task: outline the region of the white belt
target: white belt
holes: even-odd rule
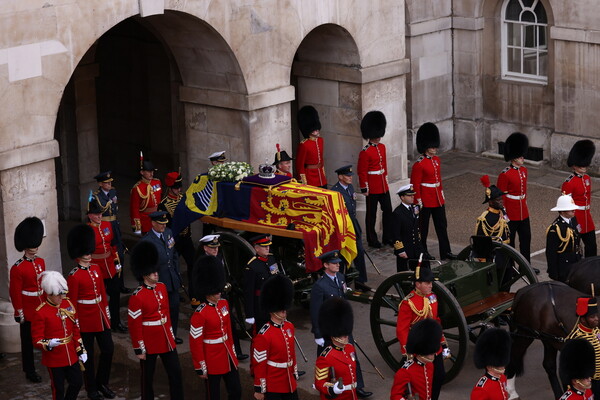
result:
[[[228,336],[227,334],[217,339],[204,339],[203,342],[209,344],[216,344],[225,342],[228,338]]]
[[[43,294],[43,290],[37,291],[28,291],[22,290],[22,292],[21,293],[26,296],[39,296]]]
[[[267,364],[276,368],[287,368],[292,366],[293,365],[293,361],[283,362],[276,362],[269,360],[267,360]]]
[[[353,389],[357,387],[357,383],[351,383],[353,384],[344,385],[343,387],[344,391]]]
[[[147,326],[155,326],[164,325],[166,322],[166,318],[161,318],[160,320],[152,321],[146,321],[142,322],[142,325]]]
[[[435,188],[435,187],[439,187],[440,186],[440,182],[435,182],[437,183],[421,183],[421,186]]]
[[[380,169],[382,170],[372,171],[368,171],[367,174],[372,175],[381,175],[385,173],[385,169]]]
[[[580,206],[581,208],[581,210],[588,210],[590,209],[590,205],[585,205],[587,206]]]
[[[517,200],[521,200],[525,199],[526,195],[527,194],[525,194],[518,196],[507,194],[505,196],[510,199]]]
[[[101,295],[93,299],[78,299],[77,302],[81,304],[85,304],[88,305],[93,304],[97,304],[101,302],[102,301],[102,297]]]

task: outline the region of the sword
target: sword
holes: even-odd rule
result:
[[[303,350],[296,337],[294,335],[294,339],[297,346],[305,362],[308,362],[308,360]]]
[[[381,271],[379,269],[373,261],[369,254],[368,254],[366,250],[363,249],[364,253],[367,257],[374,268],[379,275],[381,275]]]
[[[373,367],[381,378],[384,380],[385,380],[385,378],[380,371],[374,364],[361,347],[358,342],[354,339],[353,338],[353,342],[360,351],[364,356],[367,360]]]

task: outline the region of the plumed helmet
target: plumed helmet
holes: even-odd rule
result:
[[[503,367],[507,365],[510,359],[511,341],[509,333],[504,330],[496,328],[491,328],[484,331],[477,340],[474,356],[474,361],[476,368],[486,368],[487,366],[498,367]]]
[[[416,142],[418,153],[423,154],[429,148],[439,148],[440,144],[440,137],[438,128],[435,124],[430,122],[427,122],[420,126],[417,132],[416,138]]]
[[[198,258],[194,265],[193,274],[192,276],[194,285],[194,293],[191,295],[197,299],[205,299],[207,295],[210,295],[223,292],[226,283],[224,267],[222,263],[217,257],[210,255],[205,255]]]
[[[387,123],[385,115],[380,111],[369,111],[363,118],[360,126],[362,135],[365,140],[374,139],[384,137]]]
[[[576,379],[583,379],[593,377],[595,370],[595,353],[592,344],[585,339],[581,338],[573,339],[567,341],[560,354],[559,364],[560,380],[566,384],[570,384],[571,380]]]
[[[281,274],[275,274],[266,281],[265,281],[261,290],[260,299],[261,308],[267,313],[276,312],[289,309],[291,307],[294,295],[294,291],[293,284],[289,278]]]
[[[140,240],[133,248],[131,252],[131,264],[133,275],[138,281],[142,281],[144,276],[145,276],[158,271],[158,249],[154,244],[148,241]]]
[[[518,132],[514,132],[506,139],[504,147],[504,157],[505,161],[509,161],[520,157],[524,157],[528,151],[529,143],[527,136],[522,133]]]
[[[103,210],[101,206],[96,200],[93,200],[89,202],[87,208],[87,214],[102,214],[104,210]]]
[[[406,349],[408,354],[424,355],[435,354],[439,349],[442,336],[442,329],[440,324],[436,321],[430,318],[427,318],[414,324],[410,329],[407,341]]]
[[[317,111],[314,107],[310,106],[303,106],[299,111],[297,117],[298,121],[298,125],[303,137],[308,138],[313,131],[321,129],[321,124],[319,119],[319,115]]]
[[[44,231],[43,224],[39,218],[35,217],[28,217],[19,223],[15,230],[14,241],[15,248],[20,252],[28,248],[32,249],[37,248],[41,245]]]
[[[595,147],[594,143],[590,140],[580,140],[575,143],[571,149],[568,157],[567,164],[569,167],[576,166],[583,167],[587,167],[590,165],[595,153]]]
[[[318,321],[322,336],[325,338],[339,337],[349,335],[352,333],[353,327],[353,313],[352,308],[348,301],[345,299],[337,297],[331,297],[322,304],[319,310],[318,317]]]
[[[64,294],[68,293],[68,288],[67,283],[65,279],[62,274],[56,271],[44,271],[42,274],[41,283],[41,287],[44,292],[49,295],[55,295]]]
[[[93,230],[89,225],[80,224],[73,227],[69,232],[67,236],[67,246],[69,257],[74,260],[75,259],[93,253],[95,249],[95,234]]]

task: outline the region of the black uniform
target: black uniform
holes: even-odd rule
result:
[[[271,254],[265,259],[259,256],[252,257],[245,268],[244,275],[245,313],[247,318],[255,318],[255,326],[260,328],[270,318],[260,308],[259,296],[265,280],[271,276],[280,272],[275,258]]]
[[[580,259],[579,249],[580,237],[576,227],[578,222],[574,216],[568,223],[560,215],[548,228],[546,234],[546,256],[548,268],[548,276],[552,279],[564,282],[568,275],[572,264],[576,262]]]
[[[393,220],[393,229],[394,251],[396,259],[397,272],[409,270],[408,260],[414,260],[419,258],[420,254],[425,252],[421,242],[419,214],[415,212],[415,207],[412,205],[406,205],[402,203],[392,212]],[[401,252],[406,252],[407,259],[398,256]]]

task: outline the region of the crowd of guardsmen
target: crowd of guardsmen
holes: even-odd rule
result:
[[[33,348],[42,351],[42,364],[48,368],[53,399],[75,399],[83,385],[90,400],[116,397],[109,384],[114,345],[111,332],[129,333],[133,351],[140,362],[142,399],[154,399],[153,382],[157,358],[161,359],[168,377],[170,399],[185,399],[177,348],[184,340],[177,335],[180,291],[184,284],[179,267],[180,255],[188,267],[188,289],[194,311],[190,321],[189,342],[195,372],[206,382],[206,399],[220,399],[222,379],[229,399],[240,399],[243,394],[237,364],[249,358],[255,399],[298,399],[296,380],[306,372],[297,369],[295,327],[286,317],[293,300],[293,286],[270,251],[270,235],[259,235],[249,239],[256,252],[244,269],[245,321],[236,321],[229,307],[224,289],[228,284],[218,234],[211,234],[212,227],[206,224],[197,255],[189,226],[174,237],[170,227],[176,207],[182,197],[182,176],[176,171],[165,176],[166,192],[155,174],[154,164],[140,156],[140,179],[131,190],[129,215],[133,232],[142,238],[131,250],[131,269],[140,286],[132,292],[123,285],[122,265],[125,248],[118,219],[118,200],[110,171],[96,175],[99,189],[89,195],[88,223],[73,227],[66,238],[73,269],[65,278],[61,273],[47,270],[43,259],[37,255],[45,230],[38,217],[25,218],[14,232],[15,248],[24,255],[10,269],[10,294],[16,322],[20,323],[22,366],[27,380],[36,383],[43,381],[35,368]],[[387,175],[386,148],[381,141],[386,131],[386,116],[377,110],[366,113],[360,125],[363,138],[368,141],[360,153],[357,164],[359,191],[354,192],[352,164],[335,169],[339,180],[330,188],[342,194],[356,233],[358,254],[353,263],[359,271],[354,290],[368,292],[361,227],[356,217],[356,192],[366,196],[365,238],[369,247],[393,246],[398,271],[414,270],[414,288],[400,303],[396,330],[400,353],[407,359],[395,376],[390,399],[438,399],[445,373],[443,359],[451,356],[438,315],[438,301],[432,290],[433,274],[427,261],[434,259],[427,247],[429,220],[433,219],[442,260],[454,258],[448,237],[439,149],[440,137],[436,124],[426,123],[417,131],[416,142],[420,155],[412,168],[411,183],[396,191],[402,203],[392,211]],[[353,399],[370,397],[373,393],[366,390],[352,334],[353,311],[345,296],[348,289],[343,269],[347,264],[337,249],[320,255],[324,273],[313,285],[310,301],[311,324],[318,356],[314,370],[314,387],[323,399]],[[559,217],[548,227],[546,252],[549,278],[564,282],[572,264],[581,258],[580,241],[586,257],[596,256],[595,227],[590,213],[591,181],[586,171],[596,151],[591,141],[581,140],[572,147],[567,162],[574,172],[564,183],[556,207]],[[523,163],[528,150],[528,137],[516,131],[504,143],[504,158],[510,163],[499,175],[495,186],[487,176],[481,177],[488,209],[477,219],[475,233],[516,247],[517,234],[520,252],[529,262],[531,233],[527,200],[527,169]],[[592,391],[600,397],[600,335],[595,298],[580,298],[574,310],[579,318],[561,355],[560,366],[568,389],[562,399],[590,399]],[[485,371],[472,390],[471,399],[508,399],[504,369],[508,362],[511,339],[505,329],[491,328],[482,333],[475,348],[475,365]],[[304,138],[298,146],[295,177],[303,184],[327,188],[319,114],[308,105],[298,112],[298,125]],[[292,178],[292,157],[278,146],[273,165],[279,174]],[[250,355],[243,354],[237,331],[245,331],[252,326]],[[119,318],[120,293],[129,293],[127,327]],[[382,235],[379,241],[375,228],[378,204],[382,211]],[[224,150],[210,155],[209,160],[214,165],[227,161]],[[509,271],[508,262],[499,253],[493,261]]]

